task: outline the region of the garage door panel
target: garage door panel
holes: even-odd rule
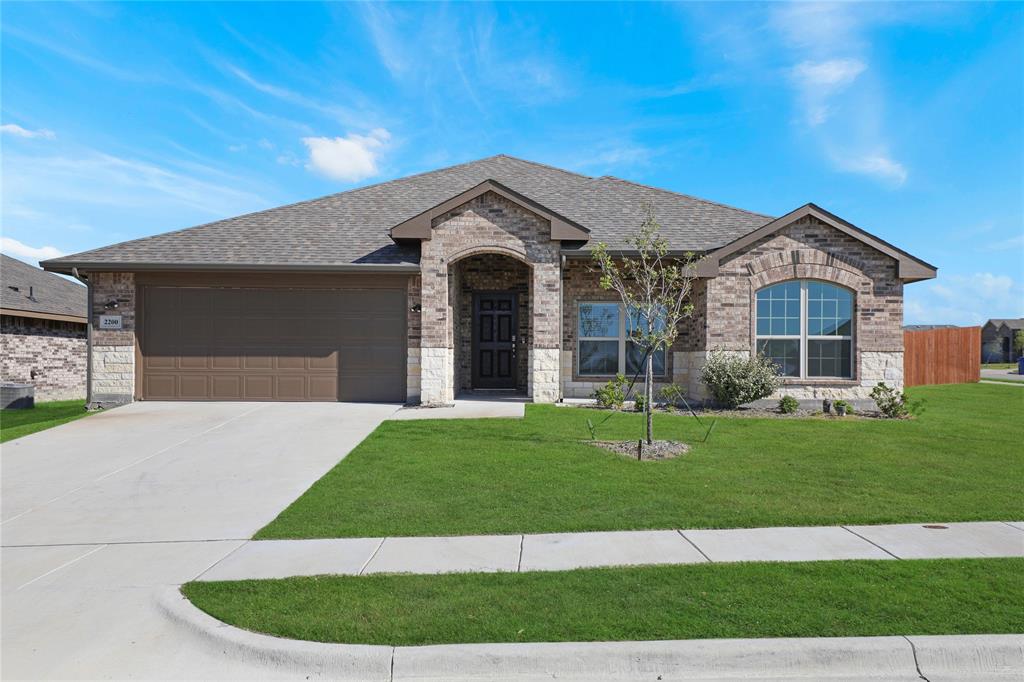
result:
[[[224,375],[219,375],[215,374],[210,376],[211,384],[210,398],[220,400],[239,400],[243,398],[242,385],[242,377],[236,374]]]
[[[243,398],[249,400],[272,400],[274,397],[274,379],[273,375],[247,375],[243,377]]]
[[[254,288],[203,288],[147,286],[143,291],[141,350],[143,398],[152,399],[231,400],[346,400],[404,401],[406,362],[405,317],[405,290]]]
[[[206,400],[209,396],[209,379],[206,375],[198,374],[184,374],[179,377],[179,386],[178,390],[182,399],[195,400]]]

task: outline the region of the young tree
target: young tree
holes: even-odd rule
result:
[[[1013,345],[1014,354],[1010,361],[1015,361],[1024,355],[1024,330],[1018,330],[1014,332]]]
[[[643,354],[645,369],[645,397],[644,406],[647,444],[653,443],[652,407],[653,403],[653,367],[654,353],[661,349],[669,349],[677,337],[679,322],[693,314],[693,304],[689,301],[694,279],[693,271],[696,260],[694,254],[674,255],[670,254],[667,240],[660,235],[660,227],[652,207],[647,204],[640,227],[629,243],[636,251],[635,255],[615,257],[610,253],[606,244],[600,243],[594,248],[593,257],[601,271],[600,285],[603,289],[616,291],[626,311],[630,339]]]

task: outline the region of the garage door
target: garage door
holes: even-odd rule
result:
[[[146,286],[142,289],[141,382],[143,399],[157,400],[354,401],[404,401],[406,368],[405,291],[386,289],[215,288]]]

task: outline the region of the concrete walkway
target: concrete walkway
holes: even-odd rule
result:
[[[707,530],[670,530],[443,537],[405,537],[262,541],[248,542],[197,577],[202,581],[274,578],[327,574],[356,575],[375,573],[418,573],[551,571],[613,566],[758,561],[816,561],[823,560],[1024,557],[1024,522],[972,522],[964,523]]]
[[[461,419],[496,418],[524,418],[526,399],[516,396],[507,398],[480,396],[459,396],[452,405],[440,407],[424,407],[416,406],[404,407],[393,414],[389,419],[393,420]]]
[[[987,379],[997,379],[1018,382],[1024,382],[1024,375],[1017,374],[1016,368],[1010,369],[988,369],[982,368],[980,373],[982,380]]]

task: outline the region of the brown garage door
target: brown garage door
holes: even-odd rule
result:
[[[404,401],[406,373],[405,290],[382,289],[221,288],[146,286],[142,289],[141,380],[143,398],[153,400]]]

